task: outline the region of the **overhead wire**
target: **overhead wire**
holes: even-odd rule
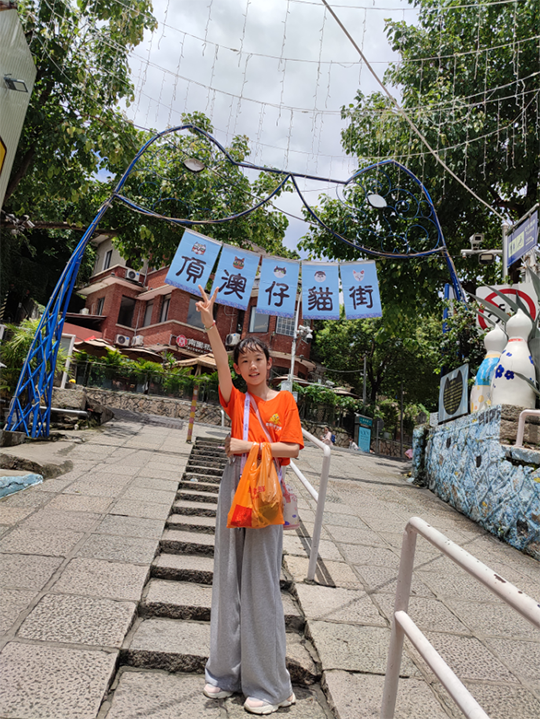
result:
[[[322,0],[323,4],[327,7],[334,18],[366,64],[372,75],[396,109],[399,112],[435,159],[460,185],[476,199],[494,214],[498,216],[501,220],[507,219],[476,193],[455,173],[450,169],[446,163],[431,146],[427,139],[412,121],[408,114],[391,94],[388,90],[366,58],[364,54],[355,41],[345,26],[331,7],[326,0]]]

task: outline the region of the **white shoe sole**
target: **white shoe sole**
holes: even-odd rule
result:
[[[251,706],[247,704],[248,699],[244,704],[244,709],[250,713],[260,715],[267,715],[276,712],[280,708],[285,708],[294,705],[296,702],[296,698],[294,694],[292,700],[288,699],[276,705],[271,704],[266,702],[260,706]],[[262,701],[261,699],[256,701]]]

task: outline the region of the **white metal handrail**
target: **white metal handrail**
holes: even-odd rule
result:
[[[516,441],[514,446],[519,447],[523,445],[524,430],[525,426],[525,421],[527,416],[535,416],[540,417],[540,410],[529,409],[525,409],[520,413],[518,421],[518,425]]]
[[[315,576],[322,525],[323,514],[326,496],[329,474],[331,455],[331,447],[327,445],[306,430],[302,429],[302,433],[304,437],[323,451],[323,458],[319,489],[318,493],[292,460],[289,465],[299,479],[317,503],[313,534],[310,551],[307,579],[312,581]]]
[[[442,552],[538,628],[540,628],[540,605],[537,601],[525,594],[419,517],[412,517],[406,525],[403,539],[394,612],[380,718],[393,719],[395,708],[404,637],[405,633],[441,682],[457,705],[468,719],[489,719],[489,717],[407,614],[411,585],[417,534],[421,535]]]

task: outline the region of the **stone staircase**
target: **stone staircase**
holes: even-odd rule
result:
[[[152,565],[149,579],[143,591],[137,618],[126,638],[120,656],[120,665],[151,670],[161,669],[170,672],[203,673],[209,652],[210,616],[216,512],[220,477],[227,460],[219,439],[197,438],[189,459],[159,545],[159,553]],[[290,580],[282,571],[281,586],[287,633],[287,664],[293,683],[306,686],[317,683],[321,676],[321,666],[313,645],[304,637],[304,618],[291,592],[293,588]]]

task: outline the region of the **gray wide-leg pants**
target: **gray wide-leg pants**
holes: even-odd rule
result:
[[[220,487],[217,512],[211,620],[210,656],[206,666],[206,682],[227,691],[241,692],[245,695],[277,704],[287,699],[293,693],[290,677],[285,665],[286,653],[285,623],[280,591],[280,577],[282,554],[283,528],[280,524],[260,529],[227,529],[227,517],[241,473],[241,457],[234,457],[235,461],[225,467]]]

